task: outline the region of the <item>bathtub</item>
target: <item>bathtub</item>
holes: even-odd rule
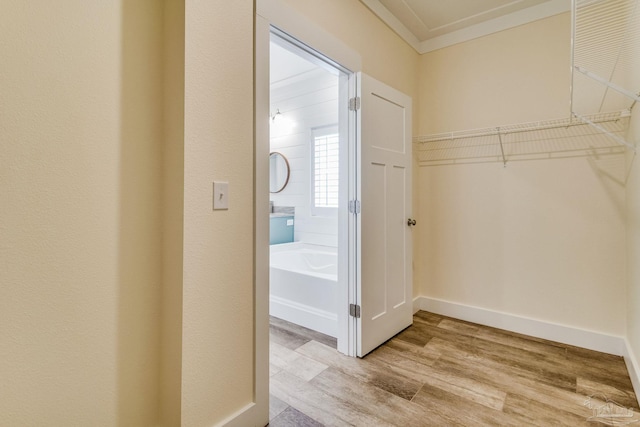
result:
[[[271,315],[334,337],[337,337],[337,252],[335,248],[295,242],[270,246],[270,311]]]

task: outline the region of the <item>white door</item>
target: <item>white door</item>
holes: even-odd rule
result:
[[[357,187],[360,208],[357,244],[360,263],[357,276],[357,302],[360,307],[360,316],[357,320],[357,355],[362,357],[399,332],[412,324],[412,254],[411,231],[408,221],[411,216],[411,172],[412,156],[411,133],[411,98],[359,72],[357,78],[360,107],[357,111],[358,119],[358,151],[360,177]]]

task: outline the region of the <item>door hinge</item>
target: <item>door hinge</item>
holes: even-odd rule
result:
[[[355,214],[359,214],[361,209],[360,208],[360,201],[358,200],[352,200],[350,201],[349,202],[349,213]]]
[[[360,105],[361,101],[360,97],[354,97],[349,99],[349,110],[352,111],[356,111],[360,109]]]
[[[359,305],[351,304],[349,306],[349,312],[350,316],[357,318],[360,318],[360,314],[361,310]]]

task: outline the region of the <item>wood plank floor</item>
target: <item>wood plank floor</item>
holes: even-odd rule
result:
[[[569,426],[640,425],[640,411],[623,358],[547,341],[420,311],[414,317],[414,324],[362,359],[345,357],[337,352],[335,339],[276,318],[271,318],[270,379],[270,426],[528,426]],[[595,409],[608,408],[607,400],[635,410],[632,418],[598,418],[589,420]],[[589,396],[592,408],[584,406]],[[626,424],[611,424],[617,420]]]

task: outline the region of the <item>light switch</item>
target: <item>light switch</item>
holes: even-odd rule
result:
[[[227,210],[229,207],[228,196],[229,198],[228,189],[228,182],[221,182],[213,181],[213,210]]]

